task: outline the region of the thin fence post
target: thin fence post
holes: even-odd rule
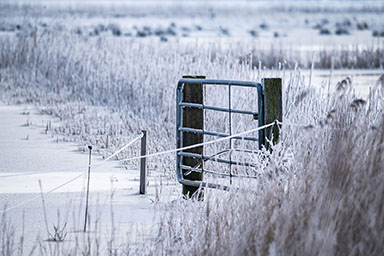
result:
[[[264,124],[268,124],[277,120],[282,122],[283,113],[282,104],[282,78],[263,78],[262,81],[262,86],[264,93],[263,99],[264,101]],[[271,135],[273,138],[273,144],[277,143],[279,136],[279,129],[277,125],[272,126],[272,127],[265,129],[264,137],[269,139],[267,140],[271,140]],[[271,148],[269,144],[265,139],[264,144],[267,149]]]
[[[86,196],[85,215],[84,227],[83,231],[86,232],[87,227],[88,215],[88,208],[89,192],[90,180],[91,162],[91,158],[92,146],[90,145],[88,146],[89,152],[89,160],[88,169],[87,186]]]
[[[182,122],[182,127],[185,127],[203,130],[203,109],[187,107],[183,109]],[[203,104],[203,84],[184,84],[183,102],[194,103],[199,104]],[[191,145],[198,144],[203,142],[203,134],[194,133],[190,133],[184,132],[182,135],[182,145],[183,147]],[[202,181],[203,177],[202,173],[195,172],[191,172],[187,175],[184,174],[188,171],[183,171],[183,178],[189,180],[193,180]],[[184,196],[190,197],[196,193],[199,188],[191,186],[183,185],[182,188],[182,192]],[[202,162],[200,159],[196,159],[189,157],[183,157],[183,164],[187,166],[194,167]],[[201,155],[203,154],[203,146],[185,150],[186,152],[193,153]],[[205,79],[205,76],[183,76],[183,78],[194,79]],[[201,194],[199,198],[203,195]]]
[[[146,192],[146,176],[147,170],[146,157],[142,157],[140,161],[140,186],[139,193],[141,194],[145,194]],[[141,156],[145,156],[147,152],[146,151],[146,146],[147,132],[144,130],[142,130],[143,135],[141,139]]]

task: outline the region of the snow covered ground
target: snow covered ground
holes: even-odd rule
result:
[[[0,155],[1,159],[0,170],[0,199],[2,211],[6,205],[6,215],[11,219],[15,229],[15,237],[24,236],[24,250],[28,253],[36,244],[36,238],[43,242],[48,238],[44,222],[44,214],[38,181],[41,180],[45,192],[50,190],[76,177],[87,169],[88,154],[80,152],[75,144],[67,143],[57,143],[54,137],[45,134],[45,124],[53,120],[51,116],[40,115],[34,106],[14,106],[0,105]],[[154,225],[156,190],[173,191],[175,196],[179,193],[179,187],[175,182],[163,181],[160,189],[160,182],[155,173],[148,180],[148,194],[139,196],[139,175],[138,168],[134,166],[128,170],[120,168],[117,164],[112,161],[102,165],[91,171],[90,187],[91,193],[90,213],[91,219],[90,231],[96,233],[94,223],[98,222],[101,230],[111,229],[112,222],[115,226],[116,242],[120,239],[124,242],[134,242],[149,235],[150,227]],[[65,229],[67,236],[65,243],[73,243],[79,231],[83,230],[85,196],[84,192],[86,175],[51,193],[44,195],[49,228],[49,232],[53,232],[53,225],[57,225],[58,221],[68,224]],[[92,164],[102,163],[101,157],[93,156]],[[53,171],[55,172],[39,173],[42,171]],[[56,214],[60,211],[60,221]],[[114,214],[113,220],[110,213]]]

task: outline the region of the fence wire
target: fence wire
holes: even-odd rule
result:
[[[138,136],[121,148],[115,152],[110,156],[99,163],[94,165],[87,165],[84,167],[93,167],[93,169],[95,169],[103,165],[104,164],[119,153],[126,149],[131,145],[138,140],[143,137],[143,133],[140,133]],[[73,178],[55,187],[48,191],[43,193],[44,194],[48,194],[53,192],[73,182],[87,174],[87,171],[84,171],[84,172]],[[22,202],[16,205],[9,208],[3,209],[5,210],[0,211],[0,213],[4,213],[16,208],[18,208],[24,205],[34,201],[40,199],[42,195],[38,195],[28,200]],[[51,171],[40,172],[36,172],[28,174],[26,175],[38,174],[50,172],[57,172],[57,168],[55,171],[49,170]],[[15,177],[11,175],[6,175],[8,176],[0,176],[0,178],[9,177]],[[24,174],[20,174],[16,176],[21,176]],[[63,170],[67,170],[69,169],[65,169]]]
[[[39,174],[53,173],[55,172],[73,170],[84,169],[89,167],[97,167],[106,164],[107,161],[111,159],[118,154],[126,149],[130,146],[135,142],[143,137],[143,133],[140,133],[139,135],[128,143],[98,164],[88,165],[84,165],[72,168],[59,168],[55,169],[43,170],[32,172],[28,172],[20,173],[5,175],[0,175],[0,179],[5,178],[15,177],[22,176],[27,176]]]
[[[231,139],[231,138],[236,137],[242,136],[253,132],[273,126],[277,122],[272,122],[272,123],[239,133],[226,137],[215,140],[207,141],[209,142],[200,143],[180,148],[173,149],[155,153],[118,160],[115,162],[130,161],[145,158],[153,157],[177,152],[202,146],[211,144]],[[112,155],[105,159],[100,163],[93,165],[86,165],[94,168],[94,169],[104,164],[113,157],[127,148],[143,136],[141,132],[141,134],[124,146],[112,154]],[[77,176],[44,193],[44,194],[48,194],[53,192],[73,182],[78,179],[87,174],[87,171],[84,172]],[[0,213],[4,213],[17,208],[41,198],[41,194],[37,196],[32,198],[9,208],[0,211]],[[7,176],[0,176],[0,178],[5,177],[10,177],[9,175]],[[40,172],[35,172],[34,174],[42,173]]]

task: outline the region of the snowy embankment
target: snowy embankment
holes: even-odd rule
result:
[[[52,121],[52,117],[37,114],[36,108],[29,106],[25,107],[0,105],[0,137],[0,153],[2,161],[0,167],[0,202],[6,206],[6,216],[10,217],[16,232],[15,238],[24,236],[24,246],[26,253],[36,245],[36,238],[40,236],[42,243],[48,238],[44,222],[44,214],[38,180],[41,180],[44,191],[49,191],[72,179],[87,170],[88,154],[79,152],[75,144],[56,142],[56,137],[45,134],[45,125]],[[143,236],[148,235],[149,227],[153,224],[154,218],[157,183],[155,176],[149,177],[147,195],[139,195],[139,170],[134,166],[128,170],[120,168],[113,161],[104,163],[91,171],[91,201],[90,205],[91,219],[90,231],[97,229],[110,229],[111,225],[115,226],[116,232],[123,242],[136,240]],[[86,175],[55,191],[44,195],[49,232],[53,232],[53,225],[67,223],[65,230],[67,237],[64,243],[71,243],[75,241],[76,231],[82,230],[84,223],[84,192]],[[98,164],[102,162],[101,158],[93,155],[92,164]],[[176,189],[175,185],[167,186],[163,183],[161,189]],[[129,240],[124,240],[126,234]],[[99,227],[93,226],[98,222]],[[111,200],[111,191],[114,192]]]

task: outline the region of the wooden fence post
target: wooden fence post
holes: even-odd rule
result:
[[[86,200],[85,211],[85,215],[84,230],[82,231],[86,232],[87,228],[88,216],[88,207],[89,193],[90,181],[91,163],[91,158],[92,146],[90,145],[88,146],[89,152],[89,161],[88,168],[87,185]]]
[[[141,194],[145,194],[146,192],[146,182],[147,168],[146,159],[145,157],[140,159],[140,186],[139,193]],[[141,139],[141,156],[145,156],[146,154],[146,144],[147,132],[144,130],[142,130],[143,135]]]
[[[203,130],[203,109],[185,107],[183,111],[182,120],[182,127],[185,127]],[[199,104],[203,104],[203,84],[184,84],[183,102],[194,103]],[[197,144],[203,142],[203,134],[194,133],[190,133],[184,132],[182,136],[182,146],[185,147],[191,145]],[[184,175],[187,171],[183,171],[183,178],[190,180],[195,180],[202,181],[203,177],[203,173],[193,172],[189,173],[188,175]],[[191,186],[183,185],[182,190],[183,195],[190,197],[195,194],[195,193],[199,188]],[[194,167],[199,164],[200,164],[201,160],[183,156],[183,164],[187,166]],[[186,152],[193,153],[201,155],[203,152],[203,146],[185,150]],[[183,76],[183,78],[194,79],[205,79],[205,76]]]
[[[282,105],[282,78],[263,78],[262,81],[262,87],[264,91],[264,124],[268,124],[277,120],[281,122],[283,121],[282,118],[283,114]],[[266,138],[270,139],[273,134],[273,143],[277,143],[279,136],[279,129],[276,125],[269,128],[265,129],[265,134],[264,132]],[[267,140],[264,140],[264,144],[267,149],[269,148],[269,144],[268,144]]]

